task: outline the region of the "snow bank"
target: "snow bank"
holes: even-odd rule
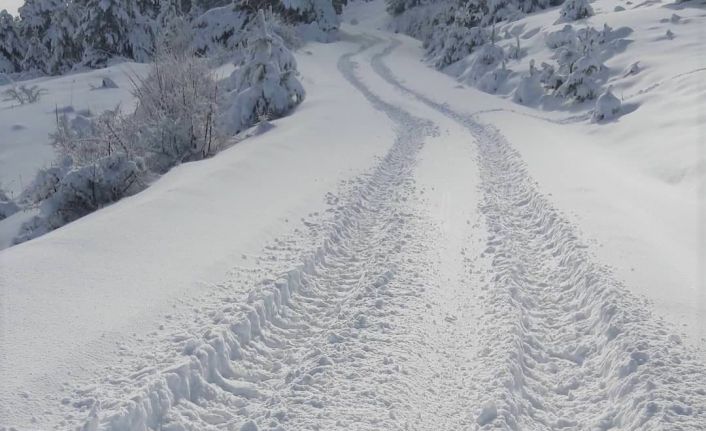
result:
[[[278,120],[267,134],[252,137],[210,159],[196,163],[183,164],[166,174],[147,190],[32,241],[0,251],[1,321],[3,336],[0,351],[0,415],[5,423],[46,429],[63,421],[76,425],[90,412],[86,383],[95,381],[95,375],[108,386],[114,374],[134,374],[135,361],[173,343],[173,339],[153,334],[162,324],[175,333],[199,311],[191,310],[210,297],[210,283],[221,283],[235,265],[254,266],[256,261],[247,257],[261,254],[263,245],[303,227],[298,222],[326,209],[324,195],[367,168],[395,140],[390,123],[376,112],[339,74],[335,65],[341,50],[354,49],[348,45],[309,45],[310,54],[297,58],[308,94],[296,116]],[[240,299],[253,285],[236,285],[227,294]],[[184,377],[192,373],[190,361],[178,371]],[[227,340],[238,340],[234,333]]]

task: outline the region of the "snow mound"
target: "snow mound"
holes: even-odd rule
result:
[[[616,118],[621,113],[621,101],[612,93],[610,88],[598,97],[592,116],[593,121],[597,122],[610,120]]]

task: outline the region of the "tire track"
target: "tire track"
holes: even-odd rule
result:
[[[477,397],[476,427],[483,429],[548,430],[568,429],[583,430],[702,430],[706,425],[706,372],[703,366],[668,328],[651,314],[648,308],[622,288],[609,269],[595,263],[573,227],[537,189],[521,158],[497,129],[421,95],[399,81],[382,61],[400,43],[394,40],[387,49],[373,60],[373,68],[387,82],[465,127],[476,142],[484,197],[481,207],[489,233],[486,252],[490,279],[484,304],[482,349],[479,360],[484,364],[476,378],[486,390]]]
[[[301,257],[304,263],[253,288],[246,303],[235,302],[223,306],[214,319],[200,329],[201,337],[181,340],[158,367],[147,369],[118,382],[118,389],[94,391],[96,401],[82,430],[204,430],[313,429],[323,423],[328,427],[343,427],[343,422],[367,429],[400,427],[390,408],[393,404],[410,410],[406,399],[413,388],[395,375],[403,375],[400,364],[412,353],[395,339],[410,340],[417,336],[408,328],[394,325],[397,314],[423,311],[424,306],[419,297],[430,268],[421,215],[407,201],[413,198],[414,183],[411,175],[417,155],[426,137],[436,132],[432,123],[415,117],[375,96],[356,76],[353,54],[344,55],[339,62],[339,71],[378,110],[393,121],[398,138],[373,171],[356,179],[344,196],[338,199],[332,217],[323,224],[322,245]],[[325,387],[334,380],[328,377],[358,379],[357,384],[341,388]],[[370,353],[391,345],[389,354]],[[336,416],[325,415],[327,410],[339,412]],[[365,42],[361,51],[371,46]]]

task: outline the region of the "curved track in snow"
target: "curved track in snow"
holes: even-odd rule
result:
[[[427,98],[400,82],[385,65],[385,58],[397,47],[394,40],[370,61],[373,71],[415,105],[414,114],[383,98],[358,70],[356,61],[383,42],[374,36],[357,36],[361,51],[343,55],[337,65],[340,72],[374,109],[394,122],[396,139],[390,149],[368,173],[347,184],[339,195],[330,195],[331,211],[314,229],[315,244],[299,252],[301,263],[280,274],[265,273],[255,282],[246,303],[235,299],[219,306],[199,325],[196,336],[177,338],[156,367],[146,367],[115,381],[114,388],[94,388],[86,397],[95,400],[84,430],[426,430],[497,429],[520,430],[700,430],[706,425],[706,371],[674,335],[616,281],[609,268],[597,265],[572,226],[538,189],[521,158],[500,131]],[[462,245],[452,265],[442,251],[456,231],[444,234],[428,213],[429,205],[414,177],[425,143],[437,137],[443,116],[461,125],[448,138],[472,147],[478,163],[481,198],[476,225],[468,213],[469,236],[454,240]],[[267,249],[271,258],[291,261],[292,250],[285,241]],[[484,240],[483,253],[469,244]],[[252,277],[234,278],[233,283],[252,282]],[[423,111],[440,123],[419,117]]]
[[[341,56],[339,71],[374,107],[395,122],[397,138],[390,150],[369,173],[356,179],[344,196],[336,197],[332,216],[323,223],[322,245],[302,256],[303,264],[253,290],[246,304],[225,304],[212,323],[201,328],[204,337],[181,340],[172,364],[134,376],[135,382],[118,382],[119,387],[133,386],[131,394],[99,398],[84,429],[119,430],[145,430],[276,429],[299,430],[326,429],[428,429],[437,420],[435,411],[426,417],[424,427],[419,428],[419,414],[428,404],[429,393],[419,393],[419,384],[441,376],[426,364],[431,353],[450,362],[460,357],[430,342],[419,329],[425,318],[434,319],[430,327],[440,323],[429,315],[430,299],[439,296],[427,290],[429,285],[440,287],[434,261],[434,228],[421,211],[412,175],[418,153],[426,138],[436,133],[434,125],[380,99],[356,75],[355,53]],[[439,405],[446,403],[440,387],[435,397]],[[361,53],[371,42],[361,40]],[[447,382],[458,376],[446,372]]]
[[[595,263],[573,227],[537,188],[520,156],[497,129],[453,110],[420,94],[398,80],[382,61],[399,43],[393,40],[384,53],[373,60],[373,67],[387,82],[465,127],[477,146],[484,198],[481,207],[489,234],[485,254],[488,260],[489,279],[482,317],[485,335],[480,358],[484,365],[476,377],[487,388],[478,400],[479,410],[477,425],[484,428],[555,430],[560,429],[593,430],[623,429],[638,430],[698,430],[706,428],[706,372],[703,365],[638,299],[626,292],[614,278],[610,270]]]

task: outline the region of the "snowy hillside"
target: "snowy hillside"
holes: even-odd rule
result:
[[[175,15],[164,22],[171,35],[153,39],[143,58],[127,52],[109,54],[103,63],[90,62],[82,31],[69,38],[85,47],[77,63],[63,71],[15,68],[0,86],[0,144],[0,431],[19,430],[693,430],[706,429],[706,218],[706,5],[701,1],[677,2],[587,1],[352,1],[307,0],[233,3],[197,1],[184,13],[185,2],[154,2]],[[160,13],[126,17],[126,28],[161,29]],[[29,1],[40,10],[70,3]],[[11,18],[17,29],[36,21]],[[0,16],[0,35],[7,35],[7,18]]]

